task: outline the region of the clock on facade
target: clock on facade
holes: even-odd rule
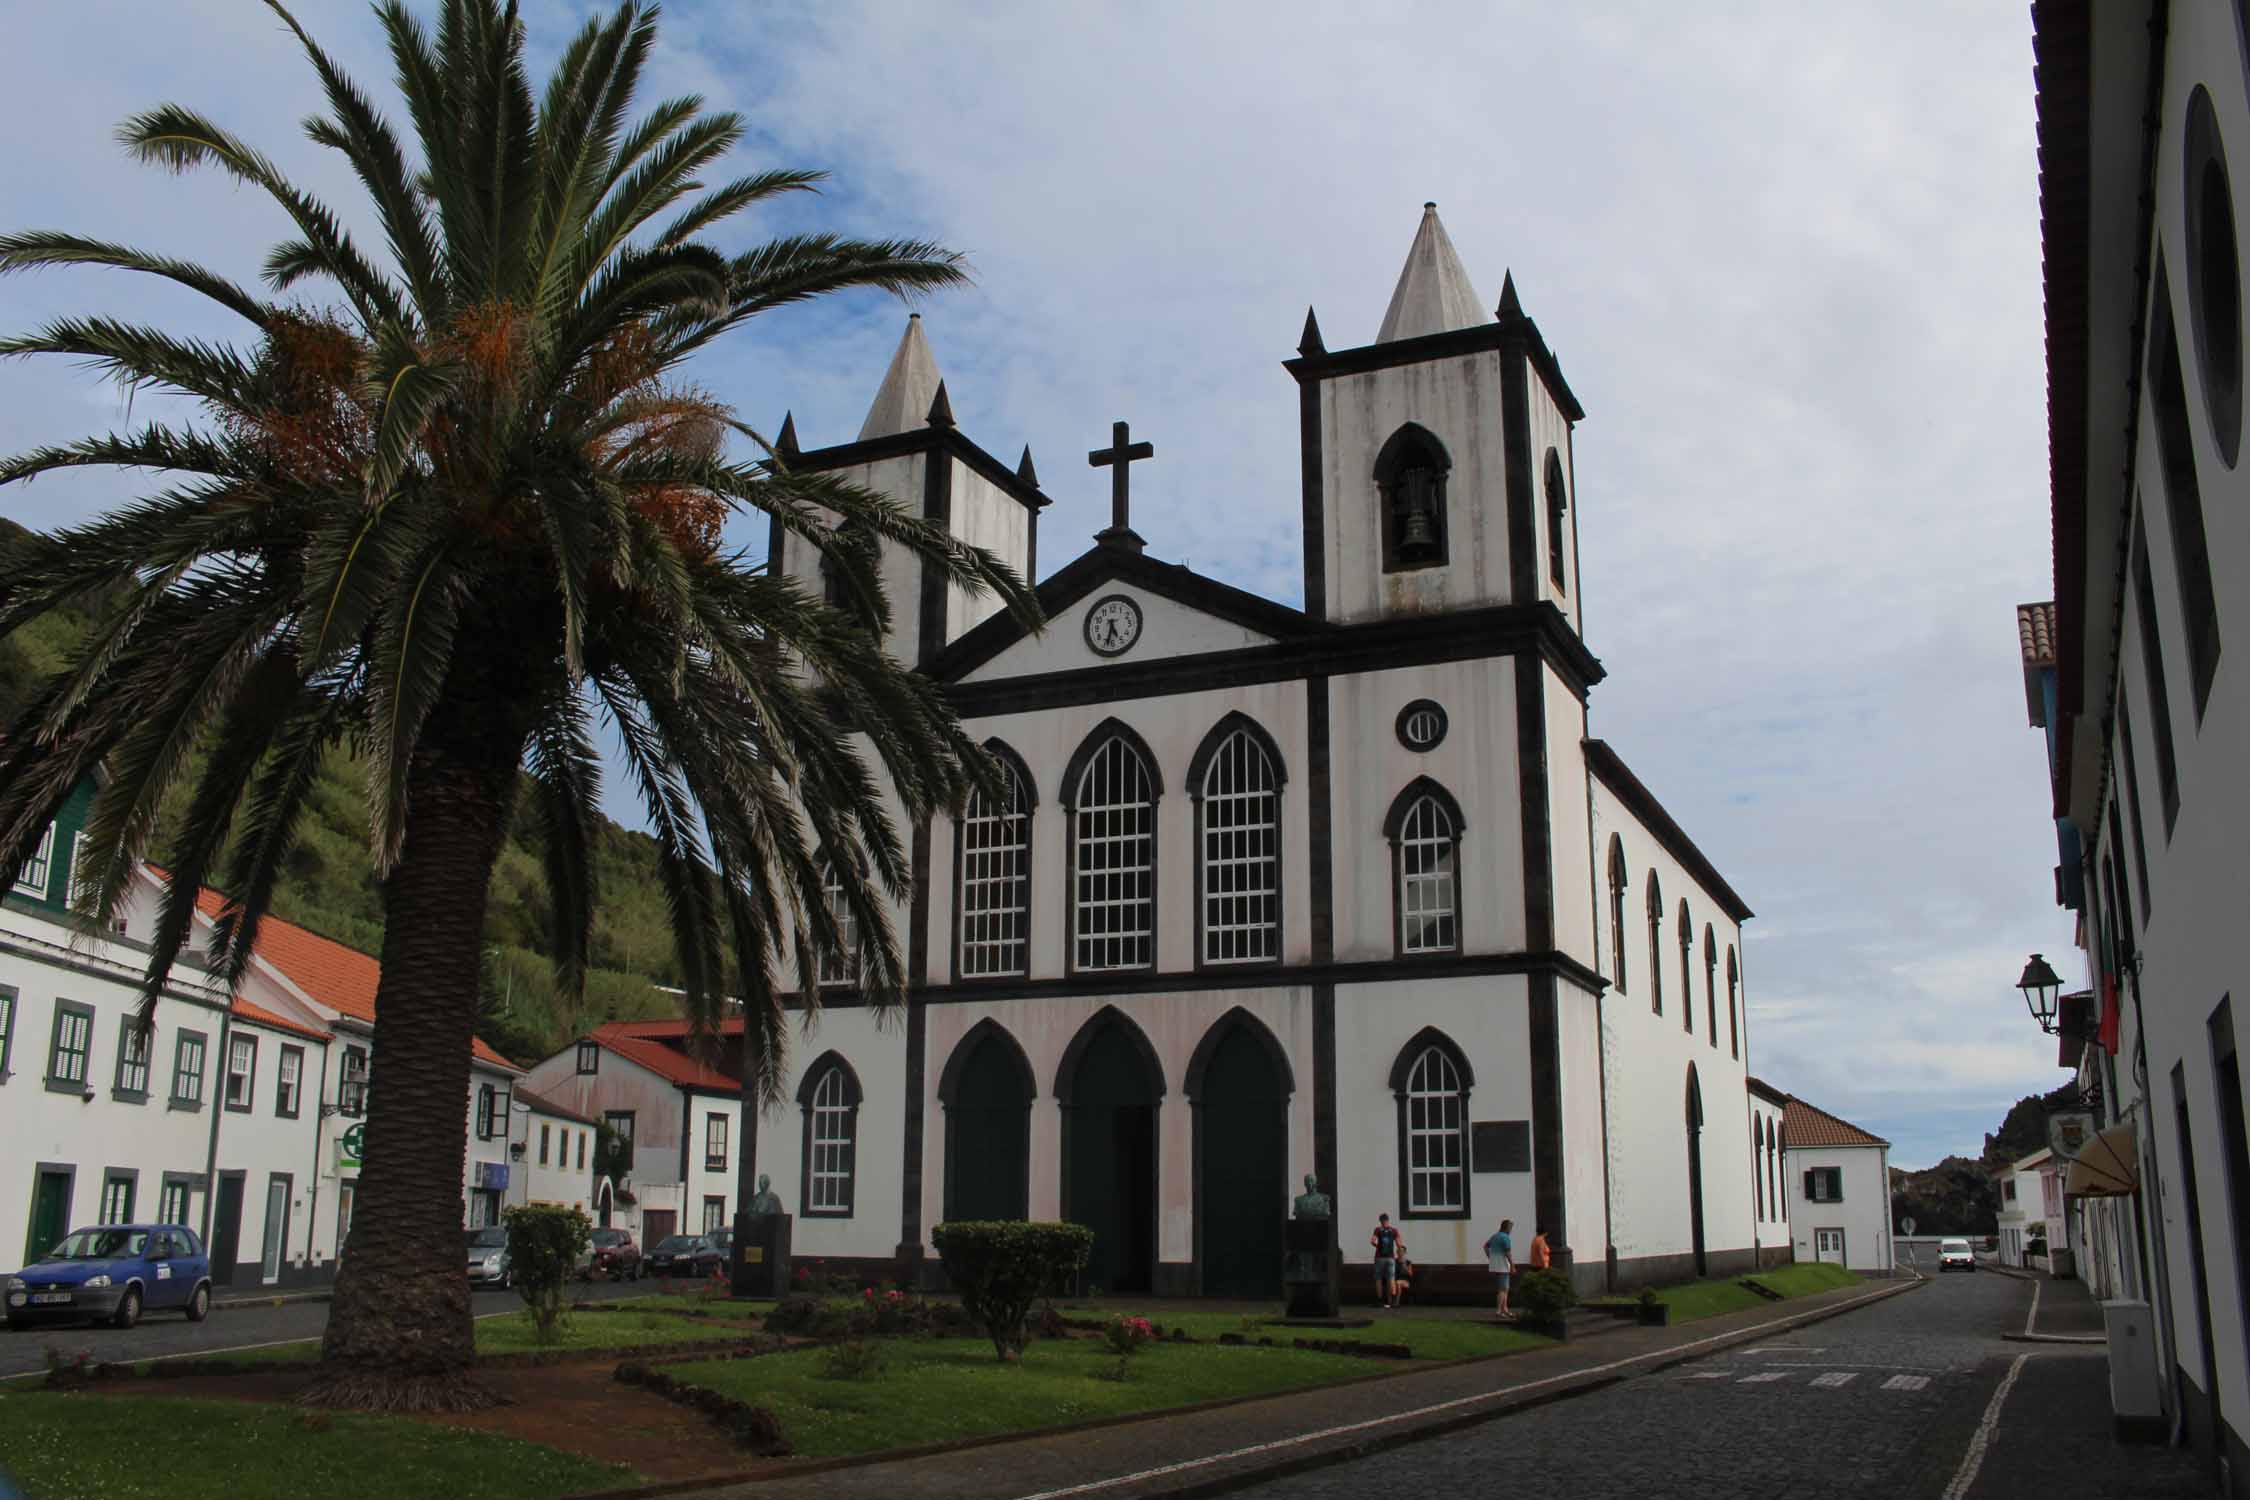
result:
[[[1133,647],[1141,634],[1143,619],[1141,609],[1135,600],[1125,595],[1111,595],[1100,600],[1089,610],[1085,618],[1084,634],[1088,647],[1099,656],[1118,657]]]

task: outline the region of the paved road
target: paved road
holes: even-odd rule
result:
[[[216,1309],[202,1324],[190,1324],[177,1312],[152,1313],[137,1328],[124,1331],[78,1324],[44,1326],[13,1333],[0,1326],[0,1377],[45,1369],[45,1350],[50,1344],[72,1352],[90,1348],[98,1359],[121,1361],[171,1355],[216,1354],[246,1346],[319,1337],[325,1329],[330,1307],[326,1301],[295,1301],[278,1306],[260,1305]],[[479,1315],[520,1310],[522,1302],[515,1292],[484,1291],[473,1294],[474,1310]],[[576,1289],[590,1301],[650,1292],[647,1284],[594,1282]]]
[[[1708,1497],[1783,1495],[1984,1500],[2046,1491],[2073,1498],[2205,1494],[2180,1456],[2160,1449],[2118,1447],[2108,1439],[2105,1365],[2099,1352],[2002,1341],[2001,1334],[2021,1331],[2031,1295],[2027,1283],[1986,1273],[1941,1278],[1927,1287],[1774,1339],[1622,1382],[1609,1389],[1242,1492],[1275,1500],[1401,1495]],[[2018,1355],[2033,1356],[2002,1410],[1975,1482],[1949,1496],[1997,1388]],[[2074,1403],[2058,1440],[2056,1402]]]

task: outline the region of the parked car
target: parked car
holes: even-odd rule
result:
[[[79,1229],[6,1282],[6,1322],[11,1329],[22,1329],[42,1320],[91,1319],[130,1329],[147,1310],[181,1310],[189,1321],[202,1321],[211,1307],[210,1261],[200,1240],[192,1230],[180,1225],[121,1225]]]
[[[615,1228],[601,1228],[593,1231],[590,1248],[591,1259],[590,1274],[604,1276],[614,1280],[638,1280],[642,1271],[642,1254],[629,1231]]]
[[[663,1239],[646,1258],[646,1273],[652,1276],[687,1276],[695,1274],[695,1255],[704,1245],[704,1237],[699,1235],[674,1234]]]
[[[695,1252],[693,1259],[693,1274],[700,1278],[728,1275],[731,1267],[733,1232],[731,1228],[722,1228],[705,1233],[702,1247]]]
[[[1941,1272],[1959,1270],[1973,1272],[1976,1268],[1974,1253],[1968,1240],[1964,1238],[1947,1238],[1940,1241],[1939,1268]]]
[[[468,1278],[472,1286],[495,1286],[504,1290],[512,1284],[512,1268],[508,1248],[508,1236],[505,1227],[490,1226],[467,1232],[466,1253]]]

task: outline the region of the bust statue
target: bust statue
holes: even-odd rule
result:
[[[770,1190],[770,1175],[761,1173],[758,1179],[758,1191],[746,1208],[746,1213],[752,1216],[778,1216],[784,1212],[779,1197]]]
[[[1293,1217],[1302,1220],[1326,1220],[1332,1218],[1332,1205],[1329,1196],[1318,1191],[1316,1175],[1308,1172],[1303,1179],[1305,1192],[1293,1201]]]

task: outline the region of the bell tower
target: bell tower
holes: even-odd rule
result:
[[[1508,276],[1496,308],[1488,315],[1432,203],[1426,204],[1379,330],[1367,346],[1330,351],[1310,310],[1296,359],[1286,362],[1300,389],[1306,610],[1316,617],[1341,624],[1551,600],[1576,629],[1579,619],[1571,433],[1583,414]]]

